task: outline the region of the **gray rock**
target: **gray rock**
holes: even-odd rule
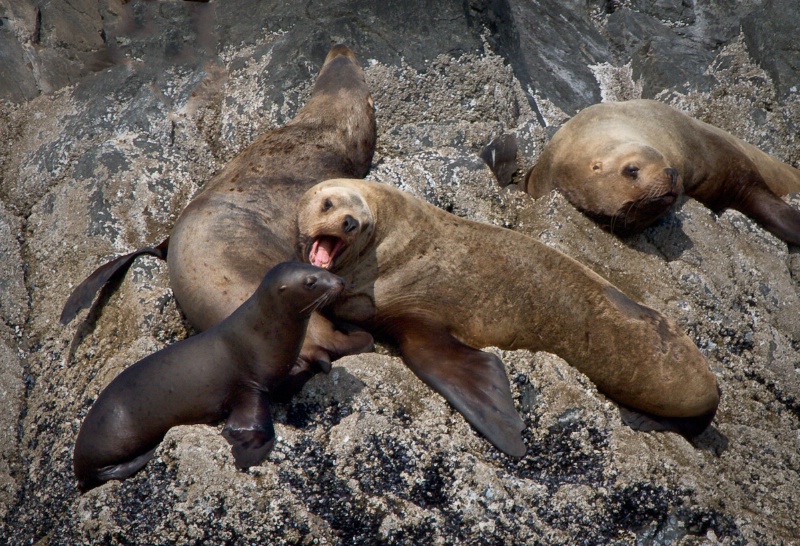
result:
[[[561,2],[550,0],[535,3],[515,0],[491,1],[472,0],[469,7],[476,21],[485,26],[492,33],[486,38],[493,49],[510,63],[527,93],[543,95],[568,113],[573,114],[582,107],[600,100],[600,92],[589,66],[611,61],[613,57],[610,45],[601,35],[590,19],[589,3],[580,1]]]
[[[104,14],[108,13],[98,0],[75,0],[68,2],[47,2],[40,0],[1,0],[0,5],[0,56],[4,61],[4,77],[0,85],[0,96],[16,102],[33,98],[40,93],[47,93],[76,82],[89,73],[107,67],[112,61],[112,57],[105,43]]]
[[[769,73],[774,82],[780,95],[795,94],[800,86],[800,45],[792,36],[800,26],[800,11],[792,0],[766,0],[761,7],[743,19],[742,28],[746,43],[755,61]]]
[[[680,36],[675,29],[670,28],[653,16],[628,10],[620,10],[609,16],[607,30],[613,43],[630,57],[634,76],[643,81],[643,97],[652,98],[665,89],[682,88],[688,83],[692,86],[707,90],[710,84],[710,78],[699,77],[714,58],[714,50],[685,36]]]
[[[766,2],[465,2],[376,4],[358,1],[302,4],[240,0],[202,2],[4,3],[3,25],[29,25],[30,7],[76,11],[53,28],[51,37],[68,28],[75,37],[47,42],[47,49],[75,61],[64,74],[48,73],[53,90],[24,91],[24,62],[18,91],[2,86],[0,108],[0,401],[6,409],[0,423],[0,537],[8,544],[315,544],[793,544],[800,524],[795,499],[800,483],[800,382],[797,253],[736,212],[715,215],[691,199],[640,235],[622,240],[599,229],[555,193],[536,202],[511,188],[500,189],[477,154],[494,136],[513,131],[520,141],[520,164],[530,166],[553,131],[573,112],[597,100],[652,95],[747,139],[787,162],[800,165],[800,96],[786,83],[791,71],[769,67],[748,39],[747,21],[776,24]],[[341,359],[329,375],[315,376],[292,402],[275,406],[277,445],[263,465],[239,473],[218,428],[203,426],[175,427],[142,473],[78,496],[70,456],[79,424],[101,389],[127,365],[190,334],[170,291],[166,264],[148,257],[137,262],[92,327],[56,322],[70,289],[109,256],[161,241],[195,191],[259,133],[286,122],[303,103],[328,47],[339,40],[353,45],[360,57],[377,107],[379,142],[370,178],[391,184],[462,216],[523,232],[580,260],[639,301],[677,320],[705,354],[723,389],[722,405],[711,429],[691,442],[674,434],[638,433],[623,426],[616,408],[586,378],[553,354],[501,351],[525,427],[528,455],[517,461],[497,452],[383,346],[378,353]],[[101,70],[83,69],[99,43],[80,36],[102,28],[111,62]],[[16,58],[8,37],[0,26],[0,58]]]

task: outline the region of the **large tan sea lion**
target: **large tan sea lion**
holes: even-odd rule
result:
[[[84,492],[112,479],[121,480],[131,476],[147,463],[170,428],[186,424],[214,424],[224,420],[223,435],[231,445],[237,467],[245,469],[260,463],[272,448],[275,438],[270,408],[272,390],[283,381],[297,359],[311,313],[339,295],[344,287],[342,279],[322,269],[304,263],[281,263],[269,271],[254,294],[227,318],[208,330],[167,347],[137,362],[122,372],[103,390],[83,421],[74,448],[73,463],[80,490]]]
[[[664,104],[649,99],[597,104],[584,109],[561,127],[544,149],[536,164],[526,174],[524,184],[526,191],[537,198],[556,188],[577,208],[614,233],[625,234],[640,231],[668,212],[682,190],[717,213],[730,207],[752,218],[770,232],[788,243],[800,245],[800,213],[778,197],[800,190],[800,170],[775,159],[753,146],[716,127],[690,117]]]
[[[315,183],[331,177],[362,177],[368,172],[376,143],[376,129],[373,104],[363,73],[353,52],[342,44],[330,49],[307,103],[287,125],[261,135],[206,184],[180,215],[168,240],[157,247],[142,249],[116,259],[100,267],[75,290],[65,305],[61,320],[66,324],[83,308],[90,306],[98,290],[110,280],[124,275],[135,257],[144,253],[168,259],[171,286],[178,303],[190,323],[198,330],[206,330],[228,316],[254,292],[270,267],[293,257],[295,207],[302,194]],[[295,375],[305,377],[319,369],[329,369],[330,362],[341,356],[370,350],[373,339],[364,332],[339,330],[316,313],[312,318]]]
[[[519,457],[526,452],[520,433],[524,425],[515,410],[503,364],[496,356],[477,349],[489,346],[556,353],[588,376],[604,394],[621,404],[659,418],[661,425],[694,435],[709,426],[720,400],[716,378],[694,344],[673,322],[654,310],[638,304],[586,267],[522,233],[463,219],[384,184],[361,180],[329,180],[311,188],[302,199],[298,210],[298,254],[303,260],[335,272],[346,280],[346,292],[328,308],[337,318],[354,323],[397,346],[405,363],[425,382],[442,395],[503,452]]]

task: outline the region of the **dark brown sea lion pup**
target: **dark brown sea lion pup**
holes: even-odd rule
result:
[[[562,126],[546,146],[536,164],[525,176],[525,191],[538,198],[556,188],[577,208],[613,232],[623,235],[640,231],[668,212],[682,190],[717,213],[729,207],[741,212],[787,243],[800,244],[800,213],[778,197],[800,190],[800,171],[771,157],[757,148],[716,127],[690,117],[664,104],[649,99],[597,104],[583,110]]]
[[[167,242],[120,257],[102,266],[76,288],[64,307],[60,321],[67,323],[82,309],[91,305],[96,293],[106,282],[125,273],[135,257],[144,252],[168,259],[171,286],[178,303],[192,326],[202,331],[220,322],[252,294],[270,267],[293,256],[295,206],[302,194],[316,182],[333,177],[363,177],[369,169],[376,142],[376,129],[373,104],[363,73],[353,52],[345,46],[337,45],[330,50],[307,103],[287,125],[261,135],[208,183],[181,214]],[[372,348],[372,338],[364,332],[340,331],[319,315],[313,315],[297,372],[312,373],[316,365],[329,370],[331,360]]]
[[[625,406],[662,418],[664,424],[694,435],[709,426],[720,400],[716,378],[692,341],[670,319],[633,301],[587,267],[524,234],[462,219],[387,185],[363,180],[329,180],[311,188],[301,201],[298,211],[298,253],[304,261],[332,270],[345,279],[346,292],[327,309],[338,318],[351,322],[396,345],[405,363],[432,388],[443,395],[479,431],[505,453],[521,457],[526,451],[520,432],[524,425],[516,412],[502,361],[478,348],[490,346],[548,352],[558,355],[589,377],[603,393]]]
[[[86,491],[112,479],[123,480],[138,471],[151,459],[156,448],[171,427],[186,424],[214,424],[226,420],[222,434],[231,445],[237,467],[244,469],[262,462],[274,444],[274,432],[269,404],[271,390],[286,377],[298,357],[311,313],[337,297],[345,289],[342,279],[322,269],[305,264],[287,262],[275,266],[263,279],[255,293],[227,318],[209,330],[169,346],[137,362],[122,372],[103,390],[83,421],[74,450],[74,468],[81,492]]]

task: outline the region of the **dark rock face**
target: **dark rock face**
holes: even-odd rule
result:
[[[337,2],[96,0],[57,2],[0,0],[0,237],[0,496],[0,538],[7,544],[264,544],[721,544],[794,544],[800,524],[795,502],[800,485],[799,258],[779,241],[736,212],[717,216],[690,200],[641,235],[622,240],[605,233],[556,195],[535,202],[516,191],[499,189],[477,153],[496,135],[514,132],[524,168],[533,164],[547,139],[573,113],[599,100],[655,97],[744,138],[784,161],[800,166],[797,13],[791,0],[726,1],[506,0]],[[639,301],[677,320],[705,354],[724,392],[714,426],[691,442],[673,434],[637,433],[623,426],[616,409],[587,379],[552,354],[498,351],[506,365],[530,452],[519,461],[500,454],[395,358],[384,353],[345,358],[326,376],[315,377],[290,403],[274,407],[279,442],[264,464],[245,473],[236,471],[227,443],[212,426],[173,428],[143,472],[78,496],[71,465],[72,446],[81,421],[102,388],[128,364],[190,334],[170,292],[166,264],[147,257],[137,262],[92,327],[56,323],[70,288],[110,256],[161,241],[197,189],[258,134],[289,120],[304,102],[329,46],[347,42],[360,57],[378,111],[379,143],[370,178],[401,188],[458,215],[522,231],[588,265]]]
[[[789,0],[766,0],[760,8],[747,15],[742,21],[742,31],[748,48],[756,62],[768,73],[775,83],[779,95],[784,96],[797,93],[800,85],[800,43],[791,37],[792,29],[797,29],[800,24],[800,10]]]

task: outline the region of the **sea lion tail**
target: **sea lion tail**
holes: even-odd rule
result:
[[[147,254],[166,260],[167,256],[169,237],[155,247],[147,247],[116,258],[100,266],[74,289],[65,304],[60,317],[60,322],[65,325],[72,321],[80,311],[91,306],[97,293],[109,282],[124,275],[133,263],[134,259],[140,255]]]

